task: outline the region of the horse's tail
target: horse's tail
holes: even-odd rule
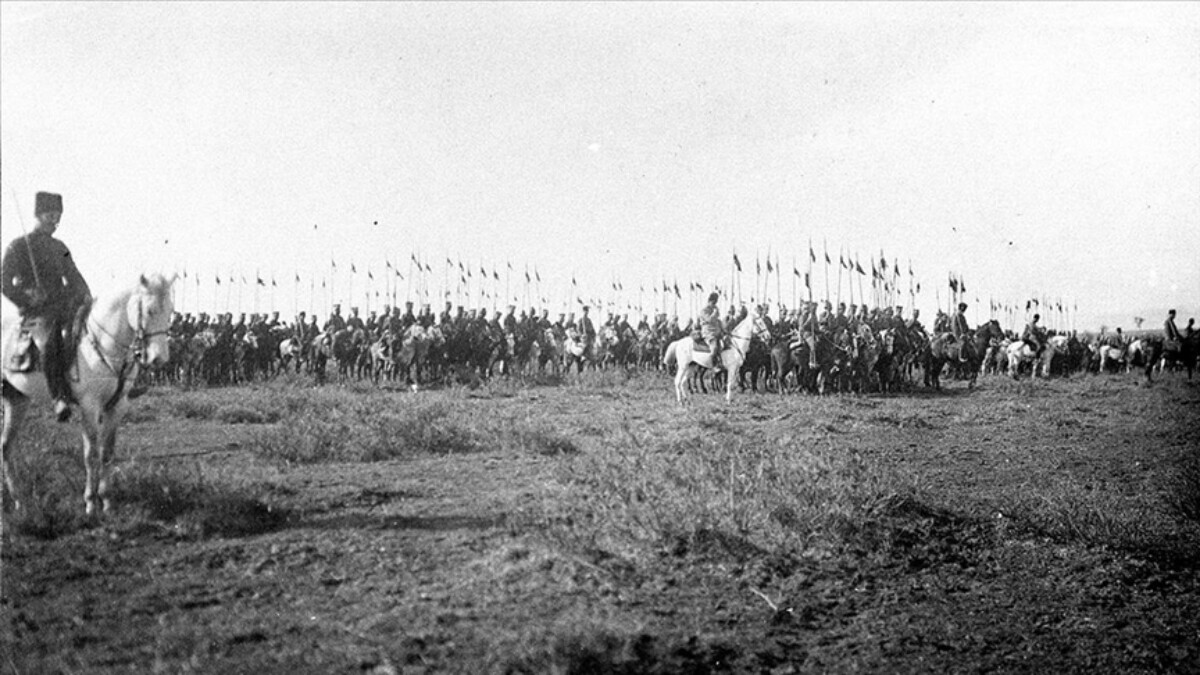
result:
[[[667,368],[673,367],[676,360],[676,343],[672,342],[667,346],[662,359],[662,364]]]

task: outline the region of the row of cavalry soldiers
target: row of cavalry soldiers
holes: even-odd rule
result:
[[[469,382],[500,377],[577,374],[589,370],[622,369],[658,370],[665,368],[664,354],[669,343],[688,337],[701,342],[699,321],[681,323],[662,314],[633,326],[626,315],[610,315],[605,322],[594,322],[586,306],[579,317],[565,313],[552,320],[548,310],[493,312],[451,307],[435,316],[427,304],[414,314],[412,302],[404,308],[386,308],[363,319],[355,307],[344,317],[338,305],[324,324],[302,312],[290,324],[270,315],[176,316],[170,329],[171,359],[156,375],[158,382],[221,385],[268,379],[287,371],[310,374],[321,384],[328,379],[401,383],[412,386],[448,381]],[[902,307],[872,308],[809,302],[795,310],[781,309],[779,320],[769,317],[766,306],[728,310],[723,322],[726,333],[751,311],[758,313],[770,339],[753,339],[737,377],[743,387],[822,393],[828,391],[857,392],[909,390],[915,385],[920,368],[924,387],[939,388],[943,374],[974,383],[979,374],[1006,372],[1015,376],[1044,362],[1042,374],[1066,374],[1109,367],[1115,358],[1123,368],[1161,359],[1162,341],[1142,345],[1117,334],[1089,340],[1040,328],[1036,315],[1020,336],[991,320],[971,330],[965,318],[965,302],[953,315],[939,311],[931,332],[922,325],[918,309],[905,319]],[[1178,361],[1190,372],[1195,362],[1196,333],[1189,324],[1184,345],[1191,355]],[[716,387],[726,372],[699,373],[694,384],[701,388]],[[1018,362],[1017,350],[1029,357]]]

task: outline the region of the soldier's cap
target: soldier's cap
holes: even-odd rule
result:
[[[35,199],[35,216],[45,213],[54,212],[61,213],[63,210],[62,199],[61,195],[47,192],[37,192]]]
[[[968,304],[964,302],[960,302],[957,309],[964,310],[968,308]]]
[[[341,305],[336,303],[333,305],[333,309],[335,310],[339,310],[341,307]]]
[[[582,311],[586,312],[589,311],[590,307],[586,305],[585,304],[582,308]]]
[[[354,313],[358,313],[359,309],[358,307],[351,307],[351,311]]]
[[[1035,322],[1039,320],[1040,320],[1040,315],[1035,313],[1032,318]]]

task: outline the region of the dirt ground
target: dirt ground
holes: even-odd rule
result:
[[[742,395],[729,407],[713,395],[680,412],[665,376],[643,375],[556,386],[495,385],[477,390],[349,392],[345,406],[400,410],[418,400],[440,406],[454,429],[478,439],[469,451],[420,451],[373,461],[284,461],[260,452],[306,419],[258,413],[275,399],[315,392],[304,383],[197,392],[156,391],[140,401],[122,435],[117,467],[182,474],[149,490],[228,489],[253,496],[253,516],[234,526],[187,511],[130,516],[128,506],[102,523],[7,521],[3,543],[3,671],[12,673],[193,672],[325,673],[394,672],[1200,672],[1200,529],[1177,506],[1196,488],[1186,478],[1200,451],[1200,387],[1171,374],[1147,388],[1132,374],[1027,382],[988,377],[973,392],[952,381],[944,394],[844,397]],[[644,513],[635,497],[622,503],[588,482],[607,457],[644,442],[689,458],[689,443],[772,449],[772,463],[799,447],[850,459],[882,483],[904,483],[876,521],[848,519],[837,537],[813,534],[803,543],[773,546],[765,527],[693,529],[683,538],[636,536],[651,529],[626,523],[621,513]],[[24,477],[80,512],[82,482],[76,434],[41,417],[24,447]],[[606,531],[583,524],[591,509],[606,519]],[[771,522],[788,520],[783,507],[769,511]]]

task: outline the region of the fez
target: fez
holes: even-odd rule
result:
[[[54,212],[62,213],[63,209],[61,195],[47,192],[37,192],[35,200],[35,217],[43,213]]]

